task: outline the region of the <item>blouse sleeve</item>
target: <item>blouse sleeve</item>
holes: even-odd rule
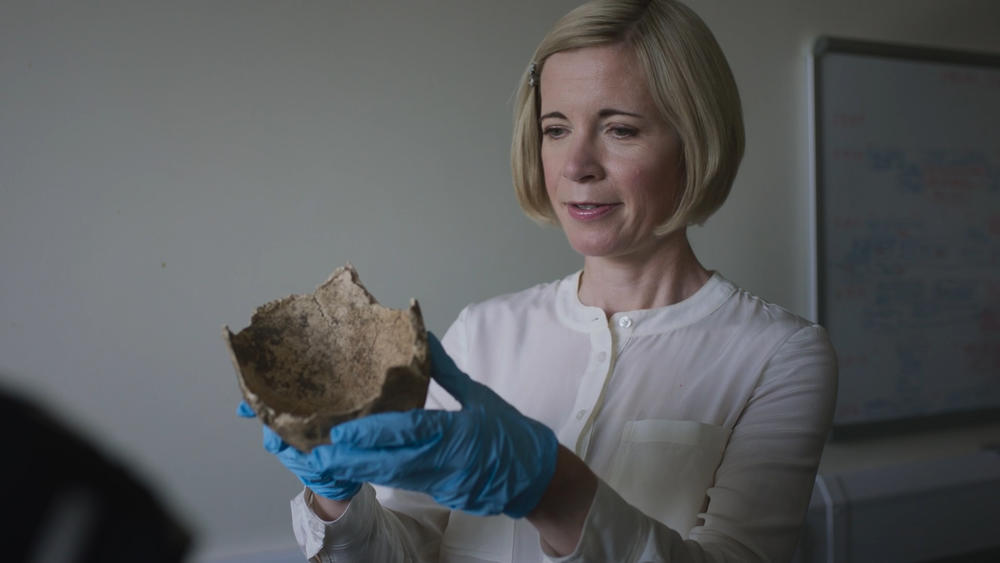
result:
[[[297,542],[308,560],[318,563],[387,561],[414,562],[436,562],[439,558],[441,538],[449,520],[450,510],[437,504],[429,496],[419,493],[366,484],[352,500],[347,511],[336,521],[325,521],[319,518],[310,507],[312,492],[305,489],[291,501],[293,529]],[[464,310],[442,339],[442,344],[460,367],[464,364],[465,356],[464,321]],[[427,408],[455,409],[458,403],[433,381],[428,393]]]
[[[628,504],[604,482],[600,483],[576,549],[572,554],[551,561],[566,562],[606,560],[627,562],[656,560],[678,562],[782,562],[791,560],[806,511],[822,450],[832,421],[837,385],[836,357],[823,328],[813,324],[794,333],[773,353],[731,434],[712,487],[707,490],[708,502],[705,512],[699,514],[700,524],[691,530],[686,538]]]
[[[322,521],[310,508],[312,493],[307,488],[291,501],[294,536],[309,562],[319,563],[388,561],[413,562],[437,562],[441,532],[445,523],[437,522],[431,514],[413,516],[385,508],[378,502],[373,486],[365,484],[351,502],[346,512],[335,521]]]

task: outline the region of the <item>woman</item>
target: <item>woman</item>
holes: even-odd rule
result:
[[[306,455],[292,449],[265,428],[265,445],[308,486],[292,503],[295,533],[307,556],[317,561],[614,561],[787,561],[792,555],[831,418],[836,388],[835,356],[823,329],[744,292],[700,264],[686,239],[686,226],[704,221],[725,201],[743,152],[743,126],[737,90],[723,54],[702,20],[675,0],[597,1],[581,6],[560,20],[539,45],[518,97],[512,159],[516,194],[529,217],[560,224],[573,248],[584,257],[584,269],[561,280],[466,307],[440,343],[430,337],[434,379],[427,410],[381,414],[337,426],[331,432],[332,443]]]

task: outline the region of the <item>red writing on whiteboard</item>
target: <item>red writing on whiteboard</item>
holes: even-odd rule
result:
[[[837,300],[845,300],[862,299],[868,297],[868,292],[866,287],[862,285],[848,285],[846,286],[840,287],[834,290],[834,298]]]
[[[833,158],[837,160],[848,161],[863,162],[865,159],[865,154],[863,150],[837,148],[833,150]]]
[[[978,190],[985,190],[989,188],[990,182],[987,169],[982,165],[977,164],[965,165],[927,164],[922,168],[922,177],[924,185],[930,190],[932,198],[939,203],[969,203],[972,192]]]
[[[992,214],[988,219],[988,229],[991,235],[1000,236],[1000,214]]]
[[[948,165],[928,164],[923,167],[924,182],[930,187],[963,188],[988,187],[987,169],[981,165]]]
[[[992,377],[1000,367],[1000,349],[995,342],[988,341],[984,341],[967,344],[961,349],[965,356],[966,368],[976,372],[983,377]]]
[[[985,332],[996,332],[1000,331],[1000,314],[997,310],[985,309],[980,313],[980,329]]]
[[[865,120],[865,116],[861,113],[838,112],[833,115],[832,122],[834,126],[841,127],[856,127],[864,124]]]
[[[832,223],[835,228],[839,230],[852,229],[859,229],[862,225],[862,221],[858,218],[847,216],[834,216],[832,219]],[[998,217],[998,226],[1000,226],[1000,217]]]

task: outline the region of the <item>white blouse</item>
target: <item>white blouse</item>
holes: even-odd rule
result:
[[[425,495],[377,487],[380,508],[367,484],[338,521],[322,523],[306,505],[307,494],[292,500],[293,527],[306,555],[317,561],[408,560],[455,562],[638,561],[786,561],[791,558],[811,492],[813,480],[832,417],[836,391],[836,359],[824,329],[739,289],[717,273],[689,299],[663,308],[618,313],[608,319],[601,309],[582,305],[577,296],[579,274],[465,308],[442,341],[460,368],[490,387],[524,414],[551,426],[561,443],[578,454],[601,479],[576,552],[564,558],[547,558],[531,524],[501,516],[483,518],[439,507]],[[443,389],[432,384],[428,408],[459,408]]]

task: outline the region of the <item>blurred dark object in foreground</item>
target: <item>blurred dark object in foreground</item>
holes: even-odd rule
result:
[[[4,561],[34,563],[110,563],[121,562],[174,563],[182,561],[191,543],[190,534],[165,509],[146,486],[125,467],[108,457],[31,401],[0,389],[0,430],[4,434],[0,506],[4,512],[0,556]]]

